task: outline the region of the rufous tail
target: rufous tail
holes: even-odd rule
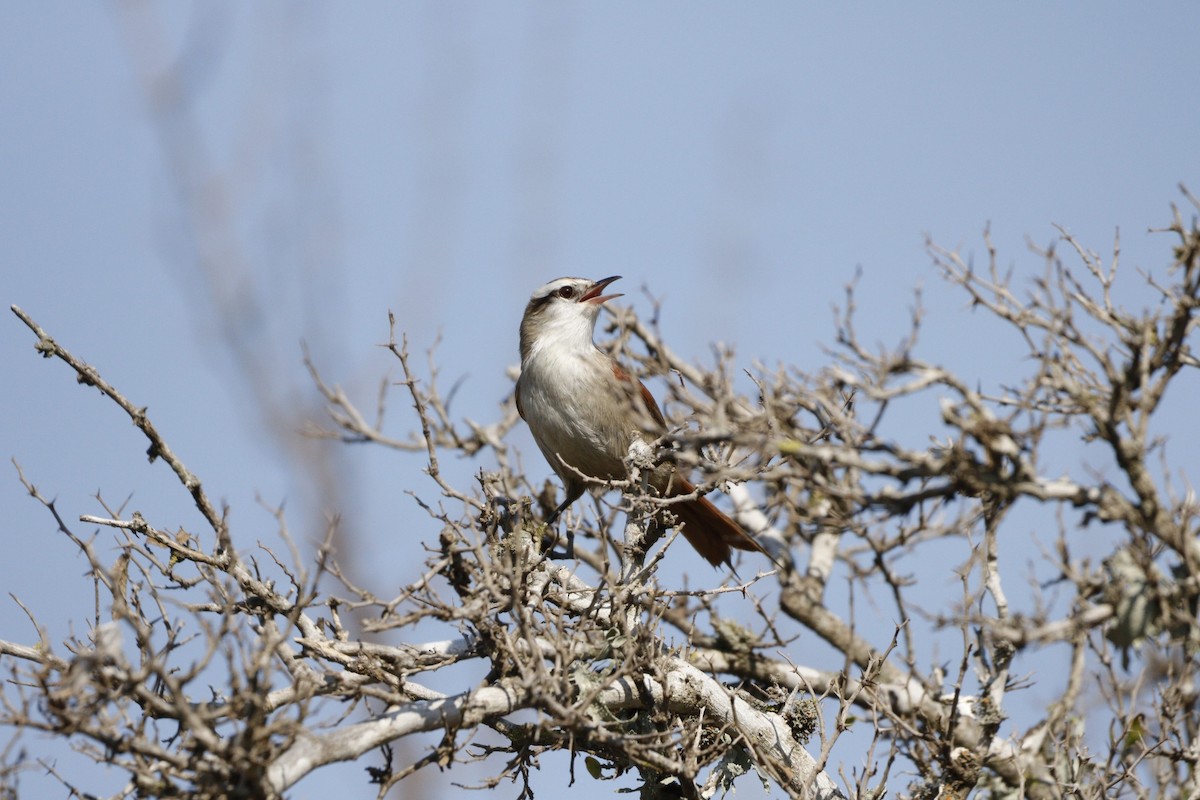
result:
[[[669,504],[668,510],[682,522],[681,532],[694,549],[715,567],[730,565],[732,548],[748,551],[758,551],[771,558],[769,553],[734,521],[704,497]],[[689,482],[675,474],[671,480],[670,496],[690,494],[696,490]]]

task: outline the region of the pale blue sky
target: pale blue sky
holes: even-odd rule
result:
[[[418,353],[442,336],[438,358],[447,384],[465,375],[454,412],[486,421],[509,388],[504,369],[516,362],[516,324],[531,289],[558,275],[623,275],[627,302],[648,313],[641,286],[664,299],[662,330],[673,348],[694,359],[708,358],[712,341],[732,343],[743,361],[821,368],[844,284],[862,267],[860,332],[867,341],[893,342],[905,333],[913,286],[923,286],[929,317],[922,354],[987,384],[1020,368],[1015,340],[1000,338],[934,277],[923,236],[982,255],[981,231],[989,222],[1003,262],[1025,276],[1042,269],[1024,242],[1050,243],[1058,222],[1105,255],[1119,226],[1128,302],[1141,306],[1134,268],[1162,269],[1173,241],[1145,231],[1167,224],[1179,181],[1200,190],[1200,104],[1195,103],[1197,7],[1190,3],[953,4],[641,3],[155,4],[152,24],[134,4],[0,3],[0,300],[17,304],[151,413],[174,447],[219,500],[229,501],[242,546],[270,538],[273,522],[254,500],[287,501],[295,532],[310,538],[322,519],[252,401],[262,395],[311,404],[298,342],[307,340],[331,380],[346,384],[368,408],[380,377],[397,372],[381,349],[390,308]],[[0,363],[6,376],[0,446],[71,519],[97,510],[92,494],[132,505],[165,526],[200,524],[185,495],[163,464],[146,464],[143,439],[113,405],[75,383],[65,366],[37,358],[25,327],[11,317],[0,328]],[[435,496],[416,459],[358,448],[341,455],[353,508],[340,509],[372,549],[356,556],[366,578],[394,587],[414,568],[419,540],[437,536],[403,489]],[[0,481],[0,501],[9,525],[0,581],[63,635],[71,618],[81,631],[91,601],[80,560],[10,473]],[[223,177],[221,201],[235,222],[227,261],[244,269],[219,291],[243,301],[241,336],[258,370],[240,370],[194,265],[195,244],[179,202],[179,174]],[[190,108],[163,123],[149,112],[144,67],[181,57]],[[1168,408],[1177,464],[1195,478],[1199,443],[1188,404]],[[29,627],[10,602],[0,617],[0,638],[31,640]],[[532,476],[550,475],[523,430],[515,437]],[[408,428],[407,403],[398,397],[389,416],[394,433]],[[184,141],[182,174],[168,145]],[[319,777],[295,796],[322,795]],[[680,556],[693,576],[707,568]],[[609,784],[580,787],[607,796]]]

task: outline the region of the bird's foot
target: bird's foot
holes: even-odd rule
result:
[[[552,532],[543,538],[544,545],[543,551],[548,559],[553,560],[572,560],[575,558],[574,537],[574,532],[569,530],[566,532],[566,547],[562,550],[555,550],[553,546],[557,541],[558,537],[557,534]]]

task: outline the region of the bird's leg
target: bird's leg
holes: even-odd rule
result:
[[[552,549],[548,555],[552,558],[563,558],[570,560],[574,558],[574,529],[568,528],[566,532],[567,543],[564,553],[555,553]],[[548,527],[554,526],[558,518],[575,499],[569,496],[552,512],[546,523]]]
[[[554,526],[560,515],[576,500],[583,494],[584,488],[568,484],[564,487],[565,493],[564,499],[554,510],[548,518],[546,524],[548,528]],[[574,559],[574,539],[575,533],[573,529],[568,528],[566,533],[567,543],[564,553],[555,553],[552,549],[547,555],[553,559],[563,558],[569,560]],[[557,540],[557,533],[553,539]]]
[[[557,506],[548,518],[546,522],[548,526],[553,525],[561,514],[573,502],[573,498],[567,498]]]

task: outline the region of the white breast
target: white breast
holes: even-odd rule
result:
[[[587,352],[571,351],[564,348],[546,348],[534,351],[523,365],[519,386],[523,415],[544,455],[565,483],[577,483],[580,479],[576,473],[563,467],[562,460],[589,477],[609,479],[625,477],[623,461],[632,433],[620,424],[629,415],[622,413],[620,396],[607,358],[592,346]]]

